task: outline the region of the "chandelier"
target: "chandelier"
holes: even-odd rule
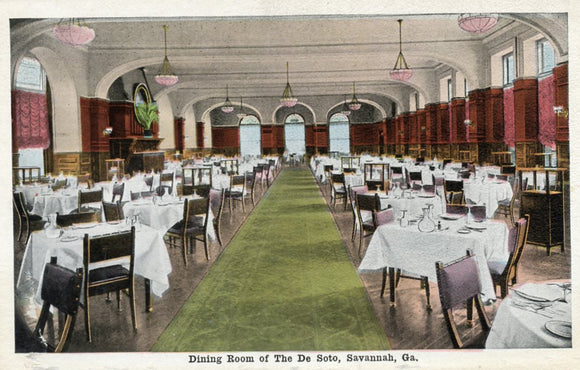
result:
[[[353,111],[356,111],[360,109],[361,108],[361,104],[356,97],[355,88],[355,82],[353,82],[353,95],[352,99],[348,105],[349,109]]]
[[[350,115],[351,112],[347,104],[346,99],[346,93],[344,96],[344,101],[341,108],[341,113],[346,116]]]
[[[241,96],[240,99],[240,111],[241,112],[237,113],[238,120],[239,118],[240,120],[247,116],[247,115],[244,110],[243,105],[243,100]],[[223,111],[223,106],[222,109]]]
[[[95,31],[87,26],[85,22],[75,18],[70,18],[68,19],[61,19],[58,24],[54,26],[53,31],[56,38],[63,43],[72,46],[79,46],[89,44],[95,37]]]
[[[476,14],[467,13],[461,14],[458,18],[458,23],[459,27],[465,31],[478,34],[483,33],[491,29],[497,24],[498,20],[498,14]]]
[[[164,34],[165,55],[164,58],[163,63],[159,71],[155,77],[155,80],[158,84],[166,86],[172,86],[178,82],[178,76],[175,75],[172,70],[167,56],[167,48],[166,33],[168,28],[167,24],[163,26]]]
[[[288,66],[288,62],[286,63],[287,71],[287,83],[280,100],[282,106],[289,107],[293,107],[295,106],[297,102],[297,98],[295,98],[293,94],[292,89],[289,83]]]
[[[226,99],[224,103],[221,108],[222,112],[226,113],[230,114],[229,113],[233,112],[234,108],[229,98],[229,88],[227,84],[226,87]]]
[[[403,81],[407,81],[412,77],[413,73],[411,69],[409,69],[403,54],[402,51],[401,25],[403,20],[399,18],[398,22],[399,26],[399,53],[395,64],[393,70],[390,71],[390,77],[395,80]]]

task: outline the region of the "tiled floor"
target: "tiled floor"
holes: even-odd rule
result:
[[[94,298],[92,317],[93,343],[89,344],[85,338],[83,316],[79,315],[69,349],[70,352],[119,352],[148,351],[208,271],[238,229],[251,212],[252,206],[248,201],[245,215],[238,206],[231,215],[226,209],[222,220],[224,248],[214,244],[213,260],[206,262],[202,247],[198,248],[190,264],[185,267],[179,248],[169,249],[173,270],[170,276],[170,288],[161,299],[154,300],[154,311],[147,313],[139,303],[144,301],[142,281],[137,284],[137,311],[138,330],[135,334],[131,327],[129,308],[125,298],[122,312],[118,312],[115,304],[107,304],[104,299]],[[362,274],[361,279],[367,290],[369,299],[385,331],[393,349],[431,349],[452,347],[449,339],[440,308],[436,284],[430,282],[432,311],[425,308],[425,295],[418,281],[402,279],[397,289],[397,306],[391,309],[388,296],[380,299],[381,274]],[[570,253],[560,253],[559,249],[555,249],[551,256],[546,256],[545,249],[528,245],[524,251],[519,272],[519,282],[570,278]],[[31,343],[26,338],[27,331],[35,325],[37,312],[18,296],[15,300],[16,306],[16,352],[26,352],[31,350]],[[344,210],[342,204],[334,209],[330,204],[329,209],[335,220],[347,250],[352,258],[354,268],[360,263],[355,247],[351,241],[352,215],[350,210]],[[15,246],[15,280],[18,272],[24,249],[18,242]],[[479,331],[479,325],[471,328],[459,325],[467,339]],[[492,320],[498,304],[485,307]],[[328,188],[323,187],[322,194],[329,203]],[[458,316],[459,323],[466,318]],[[481,338],[475,338],[476,342],[482,343]],[[263,192],[258,192],[258,200]]]

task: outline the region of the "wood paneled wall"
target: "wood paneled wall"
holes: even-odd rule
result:
[[[212,148],[216,149],[237,148],[239,152],[240,145],[239,136],[239,127],[212,127]]]

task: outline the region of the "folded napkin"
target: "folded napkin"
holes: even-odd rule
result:
[[[532,300],[539,301],[556,301],[564,297],[562,288],[556,285],[528,283],[512,290],[522,297]]]

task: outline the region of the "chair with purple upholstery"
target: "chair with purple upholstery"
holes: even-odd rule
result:
[[[466,215],[467,214],[469,210],[467,206],[465,205],[447,205],[446,208],[446,213],[449,214],[462,214]]]
[[[475,221],[484,221],[486,218],[486,206],[484,205],[473,205],[469,207],[470,212],[472,216]]]
[[[516,222],[516,226],[509,230],[508,243],[508,247],[509,257],[507,261],[489,261],[488,264],[494,285],[494,286],[499,286],[501,291],[501,297],[504,298],[508,293],[508,285],[510,282],[514,285],[517,281],[517,274],[519,261],[526,243],[529,227],[529,222],[530,216],[526,214]]]
[[[450,336],[454,347],[459,349],[464,347],[456,326],[453,315],[454,309],[464,306],[467,301],[467,323],[472,325],[473,309],[474,302],[480,320],[482,329],[487,332],[490,330],[490,324],[480,298],[480,287],[478,271],[476,262],[470,250],[467,250],[467,255],[455,261],[445,264],[441,262],[436,262],[436,272],[441,306]]]
[[[356,232],[358,229],[359,224],[357,211],[356,208],[356,194],[364,194],[368,192],[368,188],[365,184],[360,186],[349,186],[348,189],[349,201],[353,214],[353,227],[352,231],[351,240],[354,242],[356,236]]]
[[[376,228],[372,216],[373,212],[380,211],[380,199],[378,194],[356,194],[355,198],[356,200],[355,204],[357,213],[359,236],[359,257],[363,249],[364,242],[364,238],[372,235]]]

